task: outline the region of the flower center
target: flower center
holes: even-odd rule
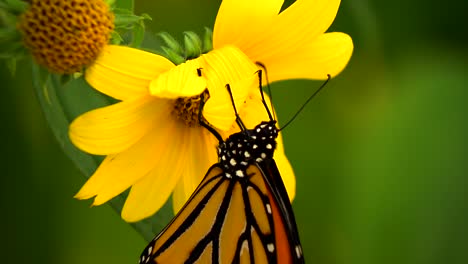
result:
[[[172,113],[175,117],[183,122],[188,126],[191,127],[195,126],[199,126],[199,113],[201,100],[201,96],[203,95],[206,101],[209,97],[209,93],[206,89],[202,94],[198,95],[191,97],[183,97],[176,99],[174,103],[174,107]]]
[[[40,0],[32,0],[28,9],[21,17],[18,26],[23,35],[24,44],[31,52],[36,61],[50,70],[59,73],[72,73],[80,71],[85,66],[93,62],[98,55],[101,49],[107,44],[114,26],[113,22],[114,16],[109,10],[109,8],[103,0],[60,0],[50,1]]]

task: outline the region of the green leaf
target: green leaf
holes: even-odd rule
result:
[[[3,28],[8,28],[12,30],[16,30],[16,26],[18,21],[18,14],[13,14],[9,8],[5,3],[0,2],[0,27]]]
[[[124,41],[121,35],[115,31],[114,30],[111,34],[111,41],[110,39],[111,44],[116,45],[118,45]]]
[[[37,97],[46,119],[54,135],[63,151],[79,169],[86,178],[89,178],[98,167],[104,157],[90,155],[79,150],[72,144],[68,136],[68,128],[71,122],[79,115],[90,110],[109,105],[117,101],[98,92],[88,85],[82,76],[77,78],[52,74],[36,65],[33,65],[33,84]],[[170,203],[167,203],[159,212],[152,217],[136,223],[131,224],[146,240],[150,241],[173,217],[173,212]],[[126,192],[111,200],[110,203],[114,210],[120,214],[124,204],[127,194]]]
[[[165,32],[161,32],[157,34],[159,35],[158,36],[163,39],[163,40],[167,46],[167,47],[173,51],[173,53],[180,54],[184,53],[183,52],[183,49],[177,40],[174,39],[169,33]]]
[[[172,49],[162,46],[161,49],[165,52],[167,56],[165,56],[175,64],[178,65],[186,61],[186,59],[182,56],[172,50]]]
[[[2,8],[4,8],[10,12],[16,15],[22,14],[27,9],[28,5],[25,1],[17,0],[4,0],[2,4]]]
[[[133,24],[139,23],[140,21],[145,19],[144,17],[138,16],[137,15],[120,13],[121,14],[116,14],[114,22],[116,29],[123,28],[127,28]]]
[[[33,83],[38,99],[47,121],[51,129],[59,144],[64,151],[78,167],[82,173],[88,177],[94,172],[98,165],[98,160],[92,156],[82,152],[72,145],[68,137],[68,128],[74,111],[75,113],[78,107],[77,105],[69,106],[69,110],[63,107],[63,103],[60,99],[58,93],[65,88],[61,86],[60,76],[51,74],[45,70],[34,64],[33,67]],[[84,100],[77,100],[83,109],[87,103],[89,103]],[[79,85],[78,83],[73,85]]]
[[[207,27],[205,27],[205,32],[203,40],[203,48],[202,52],[204,53],[208,53],[209,51],[213,50],[213,44],[212,36],[213,38],[213,33],[211,29]]]
[[[141,47],[141,45],[144,39],[145,33],[145,26],[142,20],[139,23],[135,24],[135,26],[133,30],[133,37],[132,41],[131,46],[137,48]]]
[[[196,58],[200,56],[202,52],[202,42],[200,38],[196,33],[189,31],[185,32],[184,33],[184,38],[185,54],[186,58]]]

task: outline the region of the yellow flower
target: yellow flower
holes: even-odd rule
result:
[[[225,136],[237,131],[233,109],[225,85],[230,84],[235,98],[236,106],[244,123],[251,128],[260,122],[268,119],[258,91],[257,62],[264,64],[268,71],[270,81],[298,78],[317,79],[326,79],[327,74],[336,75],[345,67],[352,53],[353,45],[350,37],[342,33],[324,33],[333,21],[339,6],[340,0],[299,0],[280,13],[283,0],[224,0],[217,15],[213,36],[213,51],[176,66],[162,56],[126,47],[107,46],[95,62],[86,71],[86,79],[96,89],[122,102],[86,113],[75,120],[70,127],[70,137],[73,143],[81,149],[90,153],[107,156],[100,166],[75,197],[82,199],[95,197],[94,205],[100,205],[131,187],[130,191],[122,211],[122,217],[129,222],[138,221],[155,213],[167,200],[173,192],[173,210],[178,211],[198,184],[210,166],[217,162],[215,147],[218,143],[212,135],[198,124],[197,119],[200,94],[207,90],[209,98],[203,110],[204,118]],[[285,155],[280,134],[278,148],[274,155],[290,198],[295,196],[295,175]]]
[[[114,27],[114,17],[105,1],[99,0],[57,0],[53,1],[31,0],[28,9],[21,17],[18,26],[23,35],[24,45],[30,50],[35,61],[49,69],[50,71],[62,74],[69,74],[81,71],[83,67],[87,66],[96,58],[103,47],[107,44]]]

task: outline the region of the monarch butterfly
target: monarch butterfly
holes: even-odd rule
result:
[[[229,85],[226,85],[230,95],[237,121],[241,131],[230,136],[224,142],[220,135],[200,117],[204,101],[200,107],[199,122],[219,139],[218,153],[219,161],[211,167],[198,187],[174,219],[159,235],[154,238],[144,250],[139,259],[140,263],[305,263],[292,208],[275,162],[273,158],[278,130],[266,103],[261,88],[261,69],[258,73],[260,82],[260,91],[263,103],[271,121],[263,121],[253,129],[246,129],[237,112]]]

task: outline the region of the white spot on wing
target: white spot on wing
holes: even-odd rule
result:
[[[245,150],[244,155],[247,159],[248,158],[250,157],[250,153],[246,151]]]
[[[225,176],[228,178],[232,178],[232,175],[228,173],[225,173]]]
[[[266,147],[268,149],[272,149],[272,145],[271,144],[267,144]]]
[[[243,174],[242,170],[237,170],[236,172],[236,176],[240,177],[244,177],[244,172]]]
[[[266,154],[265,153],[261,153],[261,155],[260,155],[262,159],[265,159],[266,158]]]
[[[267,243],[267,248],[269,252],[273,252],[275,248],[273,243],[269,243],[268,245]]]
[[[301,245],[296,245],[295,248],[296,254],[298,259],[299,258],[302,256],[302,250],[300,246]]]
[[[234,158],[231,158],[230,160],[230,164],[233,166],[235,166],[237,163]]]
[[[256,161],[258,163],[263,161],[263,159],[261,158],[257,158]]]
[[[242,255],[244,250],[248,251],[249,250],[248,248],[248,244],[247,240],[244,240],[242,243],[240,253],[240,255]]]
[[[258,133],[262,130],[259,128],[257,128],[256,131]]]
[[[257,143],[256,145],[255,143],[252,147],[253,149],[257,149],[258,147]]]
[[[266,205],[266,209],[269,215],[270,214],[272,213],[270,204],[267,203]]]

